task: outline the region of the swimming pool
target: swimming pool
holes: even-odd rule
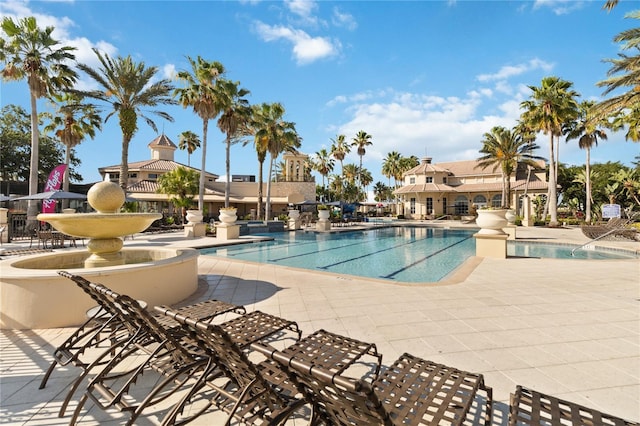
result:
[[[422,227],[382,227],[364,231],[332,233],[290,232],[264,235],[276,238],[271,241],[203,249],[199,251],[204,255],[212,255],[248,261],[276,264],[285,266],[403,282],[436,282],[442,280],[470,257],[475,255],[475,242],[473,235],[477,230],[450,229]],[[507,250],[509,256],[571,258],[572,246],[533,244],[509,242]],[[594,250],[577,250],[574,259],[594,259],[633,258],[622,253]]]

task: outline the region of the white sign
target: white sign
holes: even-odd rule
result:
[[[606,204],[602,205],[602,215],[603,219],[614,218],[620,218],[621,216],[621,212],[620,205],[616,204]]]

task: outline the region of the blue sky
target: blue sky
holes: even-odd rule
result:
[[[18,2],[6,0],[0,5],[2,17],[35,16],[40,26],[54,25],[57,40],[76,47],[77,60],[95,67],[99,66],[91,48],[97,48],[112,56],[128,56],[159,69],[158,77],[172,78],[177,70],[190,69],[185,56],[221,61],[227,69],[227,76],[251,92],[250,103],[281,102],[303,139],[301,151],[310,155],[331,145],[331,139],[344,133],[350,141],[361,129],[372,135],[372,144],[362,161],[376,181],[389,182],[381,173],[382,160],[393,149],[403,155],[430,156],[436,162],[478,158],[482,135],[496,125],[512,128],[520,115],[519,104],[530,96],[529,85],[539,86],[543,77],[553,75],[571,81],[583,99],[600,100],[603,90],[595,84],[605,78],[610,65],[602,60],[616,57],[620,47],[612,38],[625,29],[637,26],[637,22],[623,17],[638,4],[624,0],[610,13],[602,9],[604,1],[554,0],[520,1],[275,1],[66,1]],[[99,180],[98,167],[120,164],[121,135],[116,118],[109,120],[94,140],[85,140],[77,149],[85,184]],[[640,144],[625,141],[621,131],[592,149],[592,162],[620,161],[628,166],[640,152]],[[189,109],[173,106],[165,108],[176,120],[172,123],[157,119],[158,128],[177,144],[181,131],[190,130],[202,135],[202,121]],[[225,176],[223,137],[212,120],[209,126],[206,170]],[[252,146],[237,146],[231,150],[231,174],[257,174],[257,160]],[[150,159],[148,143],[158,135],[141,120],[129,152],[130,162]],[[0,103],[28,106],[28,91],[25,83],[2,83]],[[560,145],[560,162],[582,165],[586,154],[572,141]],[[538,136],[539,155],[548,157],[548,137]],[[200,168],[201,153],[198,149],[191,157],[191,165]],[[187,164],[187,151],[176,151],[175,160]],[[344,163],[359,163],[354,150]],[[84,76],[78,86],[88,88],[91,83]],[[41,101],[40,112],[48,107]]]

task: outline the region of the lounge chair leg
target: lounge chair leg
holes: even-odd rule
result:
[[[52,362],[40,384],[39,389],[44,389],[47,383],[50,376],[57,365],[57,360],[53,359],[55,360]]]
[[[76,424],[77,420],[82,409],[88,398],[87,394],[85,393],[82,397],[78,403],[78,405],[74,411],[74,412],[69,424],[71,426]]]

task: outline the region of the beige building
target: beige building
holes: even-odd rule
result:
[[[191,168],[200,173],[200,170],[174,161],[174,154],[178,147],[163,133],[148,144],[152,154],[150,160],[129,163],[129,171],[127,193],[128,199],[139,201],[140,211],[159,211],[167,213],[173,212],[173,206],[169,201],[169,196],[157,192],[158,185],[157,181],[160,176],[179,167]],[[315,201],[315,183],[306,169],[308,162],[308,156],[304,154],[294,154],[288,153],[283,156],[286,166],[284,173],[284,182],[271,182],[271,218],[276,217],[282,213],[286,213],[288,204],[301,202],[306,200]],[[234,176],[230,186],[230,205],[237,207],[239,217],[255,214],[258,197],[258,185],[254,176]],[[220,175],[205,172],[205,215],[217,217],[219,208],[224,206],[225,194],[225,182],[218,181]],[[98,168],[102,178],[118,183],[119,179],[120,164]],[[263,208],[265,208],[267,192],[267,183],[263,182]],[[258,165],[256,159],[256,170]]]
[[[413,219],[436,218],[447,215],[458,216],[468,215],[473,205],[478,208],[488,206],[497,207],[502,205],[502,177],[499,167],[495,170],[491,167],[484,169],[477,167],[478,162],[474,160],[438,163],[433,163],[431,158],[425,157],[418,166],[404,173],[403,178],[403,185],[394,192],[399,198],[405,217]],[[516,209],[517,214],[522,214],[524,200],[528,199],[530,203],[535,196],[547,193],[548,185],[546,179],[545,164],[541,161],[538,168],[532,169],[523,164],[519,164],[516,171],[510,176],[511,188],[511,207]]]

